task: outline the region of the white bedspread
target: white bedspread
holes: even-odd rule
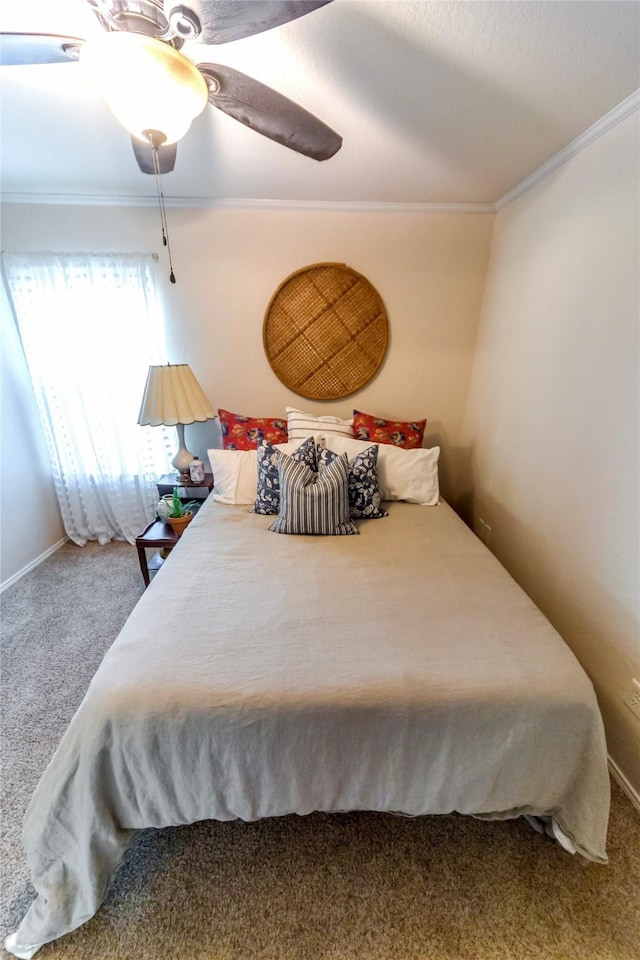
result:
[[[272,519],[209,500],[141,599],[102,664],[33,797],[24,826],[24,840],[37,898],[7,947],[22,957],[83,923],[96,912],[135,830],[211,819],[256,818],[316,811],[376,810],[418,815],[457,812],[495,818],[546,816],[561,843],[595,861],[605,861],[609,787],[603,727],[591,683],[564,642],[530,600],[446,504],[430,508],[400,503],[389,504],[390,518],[359,523],[361,536],[316,538],[278,535],[267,531]]]

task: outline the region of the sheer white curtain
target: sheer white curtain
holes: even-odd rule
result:
[[[169,470],[175,439],[173,428],[137,426],[137,418],[149,365],[166,363],[161,309],[155,292],[153,256],[128,254],[60,254],[2,255],[4,278],[17,321],[51,461],[56,491],[66,532],[80,546],[88,540],[126,539],[131,543],[151,518],[158,497],[154,479]]]

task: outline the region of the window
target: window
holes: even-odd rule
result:
[[[45,254],[3,255],[4,278],[20,333],[50,458],[56,491],[67,536],[80,545],[92,538],[104,543],[114,538],[132,541],[151,518],[157,497],[155,479],[170,468],[173,432],[163,427],[139,427],[137,419],[149,365],[166,362],[161,308],[155,291],[153,256],[133,254]]]

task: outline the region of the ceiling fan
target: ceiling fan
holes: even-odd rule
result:
[[[88,40],[51,34],[0,33],[0,63],[6,66],[80,61],[84,74],[130,134],[135,156],[142,173],[167,173],[174,169],[178,141],[188,130],[192,121],[209,103],[259,133],[299,153],[319,161],[332,157],[341,148],[342,138],[318,118],[273,89],[227,66],[204,62],[196,64],[180,51],[186,41],[220,44],[248,37],[292,21],[333,1],[329,0],[190,0],[183,4],[168,0],[86,0],[106,32]]]

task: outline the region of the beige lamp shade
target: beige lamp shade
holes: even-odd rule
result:
[[[173,425],[200,422],[215,418],[216,414],[188,364],[150,366],[138,420],[139,425]]]
[[[179,449],[172,462],[182,479],[186,480],[189,476],[189,465],[195,456],[185,447],[184,434],[184,425],[214,419],[216,415],[195,376],[187,364],[150,366],[138,420],[138,424],[156,426],[162,425],[177,426]]]

